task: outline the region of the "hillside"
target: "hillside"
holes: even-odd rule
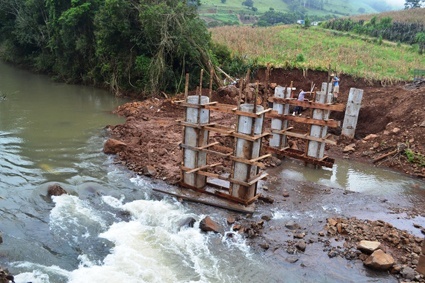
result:
[[[363,0],[359,1],[347,0],[313,0],[307,1],[285,0],[250,0],[246,1],[238,0],[201,0],[201,4],[198,9],[200,17],[206,21],[209,26],[226,25],[251,24],[255,23],[265,12],[272,11],[282,13],[287,13],[295,16],[299,19],[303,19],[307,16],[316,20],[322,20],[352,15],[378,13],[384,11],[401,9],[403,7],[397,6],[392,6],[383,1],[371,1]]]
[[[273,67],[292,68],[297,68],[305,70],[326,70],[330,66],[338,72],[373,81],[379,81],[384,84],[412,80],[414,69],[423,69],[425,65],[425,56],[419,54],[407,46],[403,45],[381,43],[375,40],[366,40],[350,34],[327,30],[317,27],[306,29],[295,26],[280,26],[261,28],[253,28],[246,26],[234,27],[225,26],[210,29],[214,41],[229,47],[234,54],[248,58],[263,66],[270,62]]]
[[[425,25],[425,8],[418,8],[414,9],[395,11],[390,11],[384,12],[377,14],[366,14],[351,16],[350,17],[352,20],[357,21],[361,20],[368,21],[375,17],[379,20],[386,17],[390,17],[394,22],[407,23],[414,23],[421,24]]]

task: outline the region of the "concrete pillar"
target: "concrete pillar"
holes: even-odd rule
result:
[[[201,129],[197,129],[186,125],[184,133],[184,143],[189,146],[196,147],[206,146],[208,142],[208,131]],[[192,169],[207,165],[206,164],[206,153],[189,149],[184,149],[184,166]],[[200,108],[195,108],[187,107],[186,112],[186,122],[193,124],[208,124],[210,116],[209,114],[209,110]],[[206,183],[206,177],[198,174],[195,172],[188,174],[183,174],[183,182],[188,185],[198,188],[203,188]],[[203,105],[209,102],[209,96],[199,96],[195,95],[187,97],[187,103]]]
[[[319,158],[319,159],[324,157],[324,154],[326,143],[321,141],[317,158]],[[333,99],[333,94],[328,92],[327,96],[326,94],[326,99],[325,103],[332,103]],[[330,116],[330,110],[324,110],[323,113],[323,120],[328,120]],[[322,129],[321,138],[325,138],[327,136],[328,126],[324,126]]]
[[[309,141],[308,144],[308,150],[307,155],[314,158],[318,158],[319,146],[319,142],[315,141]],[[314,125],[312,125],[310,131],[310,136],[319,138],[322,137],[322,126]],[[316,93],[316,98],[315,102],[322,103],[324,103],[326,99],[327,95],[325,92],[320,91]],[[312,117],[314,119],[322,120],[323,118],[323,113],[324,111],[320,109],[314,109]]]
[[[259,157],[261,146],[261,138],[253,142],[240,138],[236,138],[236,144],[235,157],[249,160],[255,158]],[[262,133],[264,117],[264,115],[260,115],[259,117],[255,118],[244,116],[239,116],[238,127],[238,133],[249,135],[258,135]],[[235,161],[233,166],[233,179],[244,182],[258,174],[258,167]],[[251,187],[246,187],[232,183],[231,195],[245,200],[249,200],[255,196],[256,188],[257,183],[250,186]],[[253,104],[242,104],[239,110],[246,112],[253,112],[254,106]],[[265,109],[261,106],[257,106],[256,113],[264,110]]]
[[[269,146],[277,148],[285,147],[287,144],[287,140],[286,135],[272,134],[272,138],[270,139]],[[288,127],[288,121],[280,119],[273,118],[271,122],[271,129],[279,131]],[[283,98],[289,98],[291,94],[291,89],[279,86],[278,85],[275,89],[274,97]],[[273,110],[280,114],[289,115],[289,104],[284,104],[273,103]],[[286,89],[286,95],[284,94]]]
[[[363,90],[354,88],[351,88],[350,90],[346,108],[344,120],[341,134],[345,136],[350,138],[354,138],[356,126],[357,124],[359,112],[361,107],[361,103],[363,95]]]

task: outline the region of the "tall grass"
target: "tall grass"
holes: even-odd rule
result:
[[[379,19],[386,17],[389,17],[394,21],[392,22],[411,23],[425,24],[425,8],[417,8],[415,9],[411,9],[399,11],[393,11],[385,12],[377,14],[369,14],[353,16],[349,16],[355,21],[363,20],[367,21],[371,19],[371,18],[375,16]]]
[[[411,80],[414,69],[423,69],[425,65],[425,56],[417,54],[410,48],[403,45],[383,44],[378,41],[367,41],[342,33],[334,32],[317,27],[306,29],[296,26],[281,26],[261,28],[243,27],[228,27],[224,26],[210,29],[214,41],[227,46],[233,51],[235,55],[244,56],[252,59],[257,58],[260,65],[271,63],[276,67],[309,69],[314,70],[327,70],[330,65],[339,72],[361,78],[372,80],[377,80],[388,83]]]

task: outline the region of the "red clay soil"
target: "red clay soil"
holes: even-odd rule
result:
[[[332,129],[330,133],[335,134],[337,146],[326,146],[326,155],[332,158],[342,157],[373,164],[373,160],[398,149],[398,151],[375,163],[376,166],[387,167],[420,178],[425,178],[425,83],[415,84],[402,84],[390,86],[386,86],[347,76],[341,75],[340,97],[338,102],[346,104],[350,88],[364,89],[364,93],[354,140],[339,136],[341,129]],[[111,137],[125,143],[125,148],[116,155],[124,166],[139,174],[145,174],[147,166],[155,168],[154,177],[164,180],[172,184],[177,182],[180,177],[179,167],[182,160],[182,152],[179,145],[182,141],[182,126],[175,121],[184,119],[184,108],[175,103],[182,95],[169,99],[152,98],[144,101],[131,102],[119,107],[115,112],[126,117],[124,124],[109,127]],[[309,90],[313,83],[320,88],[321,83],[328,80],[328,72],[316,72],[310,71],[304,76],[301,70],[288,70],[276,69],[271,72],[269,82],[288,87],[292,81],[297,93],[300,89]],[[235,92],[228,88],[224,90],[214,91],[211,101],[229,104],[236,104]],[[216,112],[211,112],[211,121],[230,126],[236,124],[233,115]],[[225,151],[232,148],[231,139],[223,138],[215,134],[210,138],[221,143],[216,149]],[[332,112],[331,118],[342,121],[345,113]],[[265,83],[265,71],[260,71],[257,76],[258,82]],[[406,147],[411,154],[410,161],[405,153]],[[351,145],[351,151],[343,152],[347,145]],[[302,141],[291,140],[295,143],[302,147]],[[273,164],[272,160],[267,160],[267,165]],[[225,170],[224,166],[215,170]],[[208,89],[202,92],[207,95]]]

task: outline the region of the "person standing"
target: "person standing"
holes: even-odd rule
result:
[[[313,93],[311,92],[306,92],[301,89],[297,100],[300,101],[304,101],[305,99],[305,95],[308,93]],[[292,115],[295,116],[296,114],[300,116],[302,115],[301,112],[303,110],[302,106],[296,106],[294,111]]]
[[[334,103],[337,102],[339,94],[339,83],[340,79],[339,78],[336,74],[332,76],[332,81],[333,97],[333,101]]]

